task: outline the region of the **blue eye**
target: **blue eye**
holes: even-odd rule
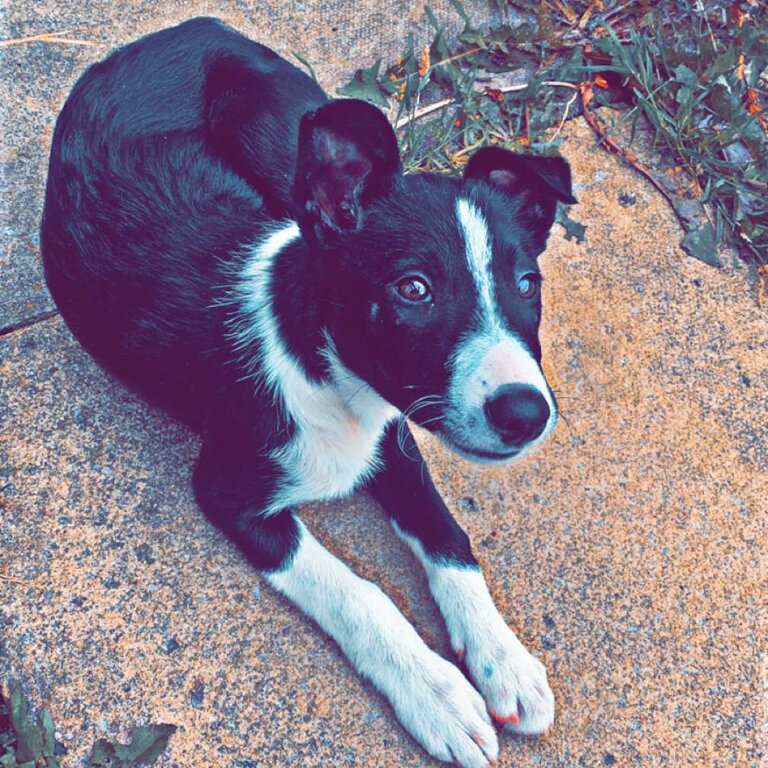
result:
[[[518,281],[517,286],[519,294],[522,298],[528,299],[533,297],[537,292],[541,279],[540,275],[536,273],[528,273],[520,278]]]

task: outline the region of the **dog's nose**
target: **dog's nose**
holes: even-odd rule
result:
[[[542,434],[550,417],[549,405],[539,390],[529,385],[509,384],[498,388],[486,402],[484,408],[487,419],[505,442],[520,444],[530,442]]]

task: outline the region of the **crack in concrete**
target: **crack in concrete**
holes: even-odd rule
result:
[[[38,313],[13,324],[0,328],[0,338],[18,331],[23,330],[60,314],[57,310],[50,310]]]

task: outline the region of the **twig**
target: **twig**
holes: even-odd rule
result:
[[[479,52],[483,49],[478,46],[462,51],[462,52],[430,64],[424,75],[431,73],[436,68],[461,59]],[[396,84],[405,82],[416,75],[416,73],[411,73],[403,77],[392,80],[391,83]]]
[[[628,8],[635,4],[636,0],[628,0],[628,1],[619,6],[614,7],[605,13],[604,17],[603,17],[605,21],[609,21],[616,16],[624,12]]]
[[[554,141],[558,136],[563,128],[568,117],[570,108],[574,101],[578,98],[579,94],[578,90],[576,90],[566,104],[564,112],[556,131],[550,140],[550,142]]]
[[[395,128],[399,130],[412,122],[423,118],[458,101],[452,97],[434,103],[414,112],[412,115],[402,118],[396,123]],[[577,90],[578,86],[572,83],[561,81],[545,81],[543,85],[554,87],[562,87]],[[514,92],[524,90],[530,87],[531,83],[526,83],[510,86],[506,86],[499,89],[502,93]]]
[[[483,144],[482,140],[469,145],[468,145],[461,149],[451,155],[451,160],[462,156],[470,152],[472,152]]]
[[[3,581],[14,584],[27,587],[32,587],[39,590],[44,590],[46,586],[33,582],[27,581],[20,579],[8,576],[4,574],[0,574],[0,581]]]
[[[760,307],[768,309],[768,264],[763,264],[758,267],[758,275],[759,279],[757,300]]]
[[[666,199],[685,231],[689,231],[689,226],[678,210],[673,198],[648,169],[641,165],[636,155],[628,150],[619,146],[608,134],[598,117],[587,107],[593,96],[591,85],[587,82],[581,82],[578,93],[581,97],[583,116],[589,125],[600,138],[605,148],[610,152],[624,158],[631,166],[648,180]]]
[[[81,27],[54,32],[43,33],[26,37],[7,40],[0,40],[0,47],[5,47],[25,44],[37,42],[71,44],[75,45],[96,46],[102,44],[93,41],[68,38],[63,36],[71,33],[83,31],[93,27]]]

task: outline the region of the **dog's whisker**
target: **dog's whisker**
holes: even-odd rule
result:
[[[425,427],[430,424],[442,421],[444,416],[440,415],[425,420],[418,423],[420,427]]]
[[[577,436],[572,428],[570,421],[566,414],[561,411],[560,410],[559,415],[565,424],[569,432],[569,435],[572,437]]]

